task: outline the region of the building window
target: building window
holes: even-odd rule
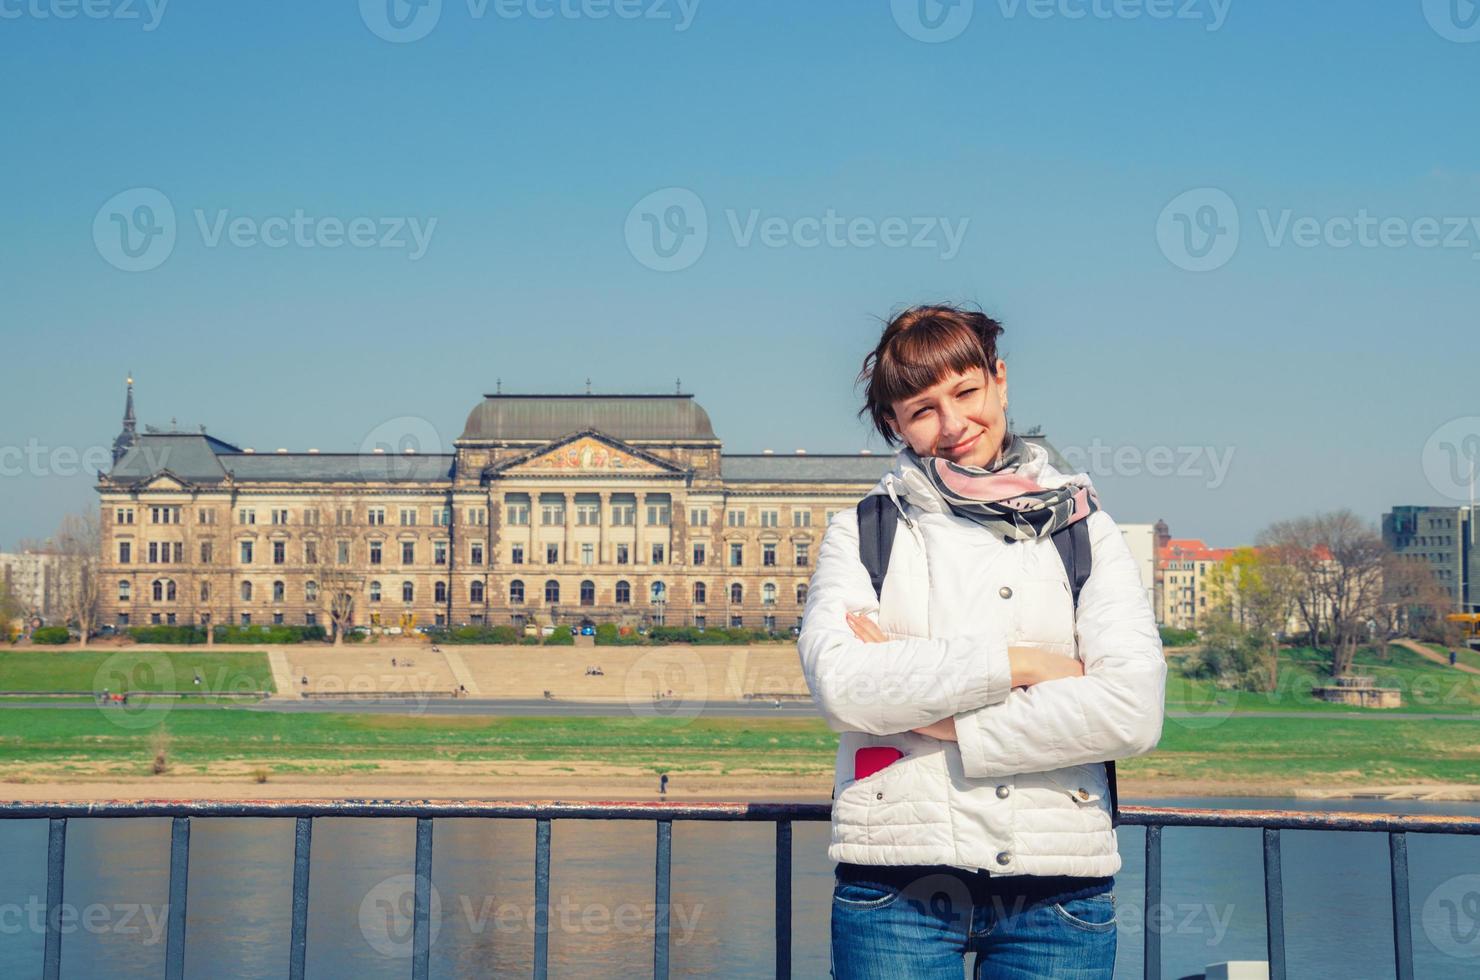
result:
[[[151,624],[158,625],[162,623],[161,613],[155,612],[150,614],[150,618]]]
[[[276,565],[284,564],[285,560],[285,547],[286,543],[283,541],[274,541],[272,544],[272,563]]]
[[[776,602],[776,587],[774,583],[767,582],[762,585],[762,603],[766,606],[774,606]]]
[[[647,526],[668,526],[671,521],[671,499],[666,495],[658,497],[649,494],[646,504]]]
[[[272,616],[272,621],[274,625],[282,625],[284,622],[284,618],[282,612],[274,612]]]
[[[118,601],[125,602],[130,601],[130,582],[127,580],[120,580],[118,583]]]
[[[336,524],[343,526],[353,524],[353,512],[352,508],[338,508],[336,511]]]
[[[547,564],[555,564],[559,563],[559,545],[554,543],[546,543],[546,558],[545,560]]]
[[[738,567],[743,565],[743,557],[744,547],[742,543],[731,543],[730,548],[730,565],[733,567]]]
[[[513,545],[511,549],[511,564],[519,565],[524,563],[524,547],[521,545]]]
[[[624,605],[630,604],[631,598],[630,583],[624,580],[619,580],[615,586],[615,603]]]
[[[580,584],[580,604],[586,606],[594,605],[595,599],[595,586],[593,581],[589,580],[583,580]]]
[[[305,613],[305,625],[312,626],[317,625],[317,613],[310,611]]]
[[[270,510],[271,518],[272,525],[287,525],[289,522],[289,515],[287,509],[274,509]]]
[[[809,565],[810,553],[810,544],[806,542],[798,542],[795,546],[795,562],[797,567],[806,567]]]
[[[730,627],[737,629],[743,628],[743,616],[739,615],[732,615],[730,618]]]
[[[202,580],[200,583],[199,595],[200,601],[204,602],[209,601],[211,594],[210,582]],[[210,614],[204,614],[208,616]]]
[[[565,504],[563,496],[541,495],[541,524],[547,526],[560,526],[565,524]]]
[[[414,508],[401,508],[399,512],[399,520],[401,526],[415,526],[417,523],[417,510]]]
[[[433,508],[433,522],[434,526],[450,526],[452,522],[452,512],[451,508],[446,506]]]
[[[184,562],[183,553],[184,547],[183,542],[175,542],[172,544],[173,556],[173,562],[179,564]]]
[[[505,498],[505,515],[507,524],[513,526],[527,526],[529,522],[529,500],[527,495],[511,495]]]
[[[511,604],[522,604],[525,600],[525,594],[524,583],[520,580],[511,580],[509,587],[509,600]]]
[[[401,544],[401,563],[405,565],[415,564],[415,542],[409,541],[403,541]]]
[[[242,601],[251,601],[253,592],[252,583],[249,581],[244,581],[240,583],[240,597]]]
[[[285,596],[285,584],[282,580],[273,581],[272,592],[272,601],[276,603],[284,602]]]
[[[480,580],[476,580],[470,583],[469,592],[469,598],[471,603],[480,604],[484,602],[485,592],[485,588],[484,583]]]
[[[204,508],[197,511],[198,523],[204,525],[216,525],[217,512],[211,508]]]
[[[369,508],[367,512],[367,523],[374,526],[383,526],[385,523],[385,509],[380,507]]]
[[[763,617],[763,629],[768,632],[775,632],[775,615],[767,615]]]
[[[776,546],[774,543],[766,543],[762,545],[763,551],[763,566],[768,567],[774,567],[777,561]]]
[[[244,525],[255,525],[255,510],[250,508],[241,508],[238,512],[238,523]]]
[[[369,544],[369,563],[373,565],[378,565],[382,563],[382,542],[378,541],[371,541]]]
[[[434,601],[438,603],[445,603],[447,600],[447,587],[445,581],[438,581],[434,583]]]
[[[446,565],[448,553],[447,549],[449,544],[445,541],[437,541],[433,543],[434,547],[434,564],[439,565]]]
[[[594,545],[590,543],[582,543],[580,547],[580,560],[582,565],[590,565],[594,564]]]
[[[372,580],[369,584],[369,600],[372,602],[380,602],[382,597],[382,589],[381,582],[377,580]]]
[[[693,546],[693,565],[704,565],[706,561],[706,546],[704,542],[696,542]]]
[[[116,621],[119,626],[127,626],[130,621],[128,612],[119,612],[116,616]]]
[[[338,540],[336,543],[336,559],[338,564],[343,565],[348,564],[350,560],[350,542],[346,540]]]
[[[319,525],[320,511],[316,508],[305,508],[303,512],[303,523],[307,525]]]
[[[700,605],[706,604],[707,600],[707,588],[705,582],[695,582],[693,586],[693,604]]]
[[[150,508],[151,516],[151,523],[158,524],[179,524],[181,507],[175,506],[155,506]]]
[[[152,584],[152,598],[156,601],[175,601],[177,596],[175,581],[167,579],[155,579]]]
[[[796,604],[800,606],[806,603],[808,592],[808,585],[805,583],[801,583],[796,586],[795,595]]]
[[[727,525],[730,527],[745,527],[745,512],[742,510],[730,510],[727,514]]]
[[[762,510],[760,513],[760,526],[770,528],[776,528],[779,524],[779,512],[776,510]]]
[[[618,564],[629,564],[629,546],[626,544],[617,544],[615,562]]]
[[[472,542],[470,548],[470,565],[481,566],[483,563],[483,556],[484,554],[482,542]]]
[[[316,603],[318,600],[318,587],[315,581],[311,580],[305,583],[305,601],[309,603]]]
[[[487,513],[486,508],[480,507],[466,508],[466,520],[468,524],[476,526],[482,526],[486,525],[487,519]]]
[[[635,500],[629,496],[627,500],[613,500],[612,507],[612,525],[617,526],[632,526],[635,521],[635,511],[636,507]]]
[[[578,496],[575,506],[577,526],[598,526],[600,519],[600,505],[599,498],[594,500],[584,497]]]
[[[240,559],[241,563],[246,564],[253,562],[253,542],[249,541],[243,541],[239,543],[240,545]]]
[[[694,618],[694,625],[701,630],[705,629],[706,625],[706,616],[702,615],[696,615]]]
[[[130,508],[118,508],[115,513],[115,524],[130,524],[134,523],[133,517],[135,512]]]
[[[743,586],[739,583],[733,583],[730,587],[730,603],[734,605],[739,605],[743,604]]]
[[[412,582],[408,581],[403,581],[401,591],[402,597],[402,601],[406,603],[410,603],[414,601],[414,586]]]
[[[119,543],[118,551],[120,564],[127,564],[131,563],[131,542],[124,541]]]
[[[811,513],[809,510],[795,509],[792,512],[794,527],[803,528],[811,526]]]
[[[155,564],[160,562],[159,551],[159,542],[148,542],[147,562],[150,564]]]
[[[653,543],[651,547],[651,564],[663,564],[665,555],[665,545],[661,543]]]
[[[707,527],[709,522],[709,510],[706,508],[690,508],[690,527]]]
[[[552,579],[546,581],[544,588],[544,599],[547,604],[559,603],[560,599],[560,587],[558,581]]]
[[[661,581],[656,581],[651,584],[650,591],[651,602],[658,603],[666,602],[666,584]]]

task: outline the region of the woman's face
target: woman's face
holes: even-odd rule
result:
[[[1005,435],[1007,394],[1005,362],[997,359],[994,378],[979,367],[949,376],[931,387],[892,405],[893,417],[888,420],[895,433],[920,456],[939,456],[964,465],[984,467],[995,459]]]

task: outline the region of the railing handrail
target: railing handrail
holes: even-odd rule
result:
[[[477,817],[516,819],[588,819],[774,822],[778,820],[829,821],[832,812],[830,803],[741,802],[501,800],[457,799],[333,799],[284,799],[202,800],[156,799],[92,801],[41,801],[21,800],[0,802],[0,819],[38,819],[54,817],[351,817],[366,818]],[[1118,809],[1121,826],[1204,827],[1367,832],[1394,832],[1480,835],[1480,816],[1260,809],[1193,808],[1126,805]]]

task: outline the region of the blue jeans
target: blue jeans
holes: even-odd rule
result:
[[[1100,878],[1083,887],[1063,887],[1073,879],[1000,878],[943,868],[881,868],[871,875],[851,865],[847,876],[840,871],[834,887],[832,910],[832,976],[838,980],[962,980],[964,953],[976,952],[976,980],[1111,980],[1117,940],[1114,893]]]

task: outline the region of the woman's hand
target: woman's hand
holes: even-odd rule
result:
[[[1083,663],[1075,658],[1067,657],[1037,648],[1025,647],[1010,647],[1008,653],[1011,666],[1011,687],[1026,687],[1056,679],[1083,676]]]
[[[848,612],[846,616],[849,627],[859,639],[865,642],[886,642],[888,638],[876,623],[863,614]],[[913,729],[914,732],[943,740],[956,741],[955,725],[952,716],[920,728]]]

